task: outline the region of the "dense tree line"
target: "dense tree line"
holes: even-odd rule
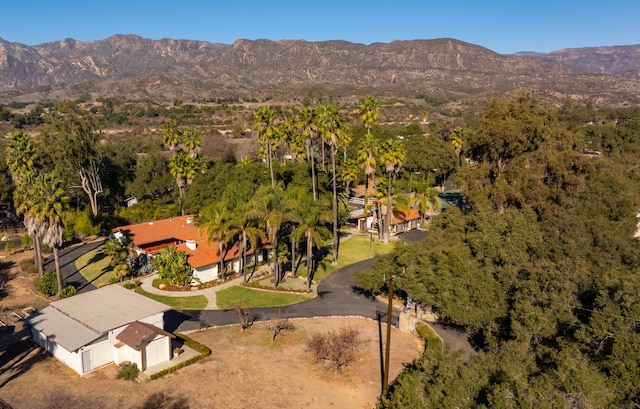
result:
[[[467,332],[477,352],[466,354],[448,350],[427,350],[420,359],[408,368],[381,398],[380,407],[399,408],[518,408],[522,407],[543,408],[637,407],[640,403],[640,354],[640,309],[638,271],[640,253],[636,233],[640,201],[638,180],[640,120],[636,109],[597,110],[568,103],[556,110],[527,93],[514,100],[491,100],[480,115],[472,119],[451,138],[459,148],[462,161],[453,179],[461,189],[460,206],[447,208],[431,223],[429,236],[423,243],[398,245],[390,255],[382,257],[371,271],[360,274],[359,281],[374,294],[385,291],[384,274],[405,271],[394,281],[399,296],[408,296],[438,313],[442,321]]]

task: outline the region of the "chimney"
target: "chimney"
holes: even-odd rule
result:
[[[191,250],[195,250],[197,246],[195,241],[193,240],[187,240],[185,244],[186,244],[187,248],[189,248]]]

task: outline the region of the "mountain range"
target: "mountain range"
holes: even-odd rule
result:
[[[391,97],[425,97],[464,100],[516,94],[525,89],[534,90],[546,98],[559,102],[567,98],[578,100],[595,100],[602,104],[637,104],[640,100],[640,45],[567,49],[548,53],[523,52],[511,55],[502,55],[480,46],[452,39],[398,41],[366,45],[341,41],[308,42],[303,40],[237,40],[232,45],[190,40],[152,40],[133,35],[115,35],[103,40],[83,41],[68,39],[31,46],[0,39],[0,103],[56,101],[62,99],[94,99],[112,97],[128,100],[174,101],[211,101],[232,98],[289,100],[307,95],[323,95],[335,97],[362,96],[368,94]]]

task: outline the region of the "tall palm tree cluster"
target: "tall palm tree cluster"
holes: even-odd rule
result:
[[[271,107],[260,107],[253,116],[253,127],[258,134],[261,156],[269,168],[272,189],[276,188],[273,165],[277,159],[275,155],[278,147],[285,144],[293,154],[288,156],[307,161],[310,165],[312,197],[314,201],[319,200],[317,181],[317,163],[320,159],[322,172],[327,172],[326,163],[329,159],[331,163],[331,175],[332,197],[331,205],[333,220],[332,264],[337,264],[339,239],[339,219],[338,171],[337,156],[342,152],[346,162],[346,150],[352,140],[352,130],[340,114],[338,107],[331,104],[325,104],[315,107],[303,107],[299,113],[288,118],[279,118],[277,112]],[[277,243],[273,243],[275,252],[277,250]]]
[[[170,119],[162,126],[163,142],[173,154],[169,162],[169,171],[176,181],[179,194],[179,203],[182,215],[184,216],[184,206],[185,190],[186,186],[191,184],[197,175],[205,173],[207,168],[206,163],[203,158],[198,156],[201,145],[201,136],[195,129],[190,128],[183,132],[179,128],[176,119]]]
[[[57,287],[58,295],[62,290],[62,279],[59,260],[59,250],[63,243],[64,213],[68,205],[68,197],[60,179],[52,172],[46,171],[41,165],[37,154],[35,145],[29,137],[20,130],[12,134],[6,148],[7,164],[15,186],[14,195],[14,202],[17,213],[24,217],[24,223],[29,235],[33,237],[35,252],[35,259],[40,275],[44,274],[42,254],[40,243],[41,241],[52,249],[54,257],[57,280]]]
[[[231,186],[221,199],[203,208],[199,215],[199,226],[209,239],[218,243],[220,258],[219,271],[224,280],[226,273],[224,256],[234,245],[238,245],[241,256],[241,272],[247,282],[247,250],[262,245],[270,249],[275,288],[284,276],[283,265],[290,260],[292,274],[296,273],[298,246],[303,241],[306,246],[305,253],[307,288],[310,288],[319,250],[325,239],[332,238],[332,264],[337,264],[339,254],[340,212],[343,194],[358,177],[360,168],[371,183],[377,214],[383,216],[379,218],[380,237],[385,243],[389,238],[393,200],[392,192],[395,179],[405,160],[403,142],[393,139],[381,141],[370,131],[379,117],[379,104],[372,95],[361,100],[359,106],[360,118],[367,131],[357,147],[357,159],[347,158],[347,149],[352,139],[352,130],[335,105],[306,106],[288,116],[273,107],[263,106],[255,111],[252,120],[260,145],[259,153],[268,170],[270,185],[256,188],[255,192],[244,192]],[[310,187],[285,186],[274,169],[281,159],[285,165],[287,159],[307,163],[310,179]],[[317,178],[324,173],[330,176],[330,195],[322,195]],[[386,194],[379,196],[376,189],[376,178],[378,171],[386,175]],[[369,197],[368,182],[365,195]]]

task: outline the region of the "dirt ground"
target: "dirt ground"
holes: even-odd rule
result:
[[[115,379],[117,369],[114,364],[94,372],[83,378],[28,341],[11,345],[0,345],[0,398],[17,409],[72,408],[142,408],[146,409],[245,408],[374,408],[381,389],[380,332],[385,339],[386,329],[384,322],[379,329],[377,322],[362,318],[317,318],[291,321],[296,329],[284,332],[272,343],[270,323],[256,323],[244,332],[237,326],[205,330],[192,333],[188,335],[212,349],[211,356],[154,381],[131,382]],[[343,328],[354,328],[358,330],[363,341],[355,362],[338,373],[327,367],[315,363],[310,352],[306,351],[307,340],[314,334],[324,334]],[[0,282],[5,281],[4,289],[0,294],[0,305],[5,308],[16,305],[43,307],[49,301],[37,296],[31,288],[33,277],[26,277],[17,270],[17,256],[0,260]],[[404,366],[418,357],[423,349],[422,343],[415,335],[398,332],[394,327],[392,332],[390,380],[394,379]]]

